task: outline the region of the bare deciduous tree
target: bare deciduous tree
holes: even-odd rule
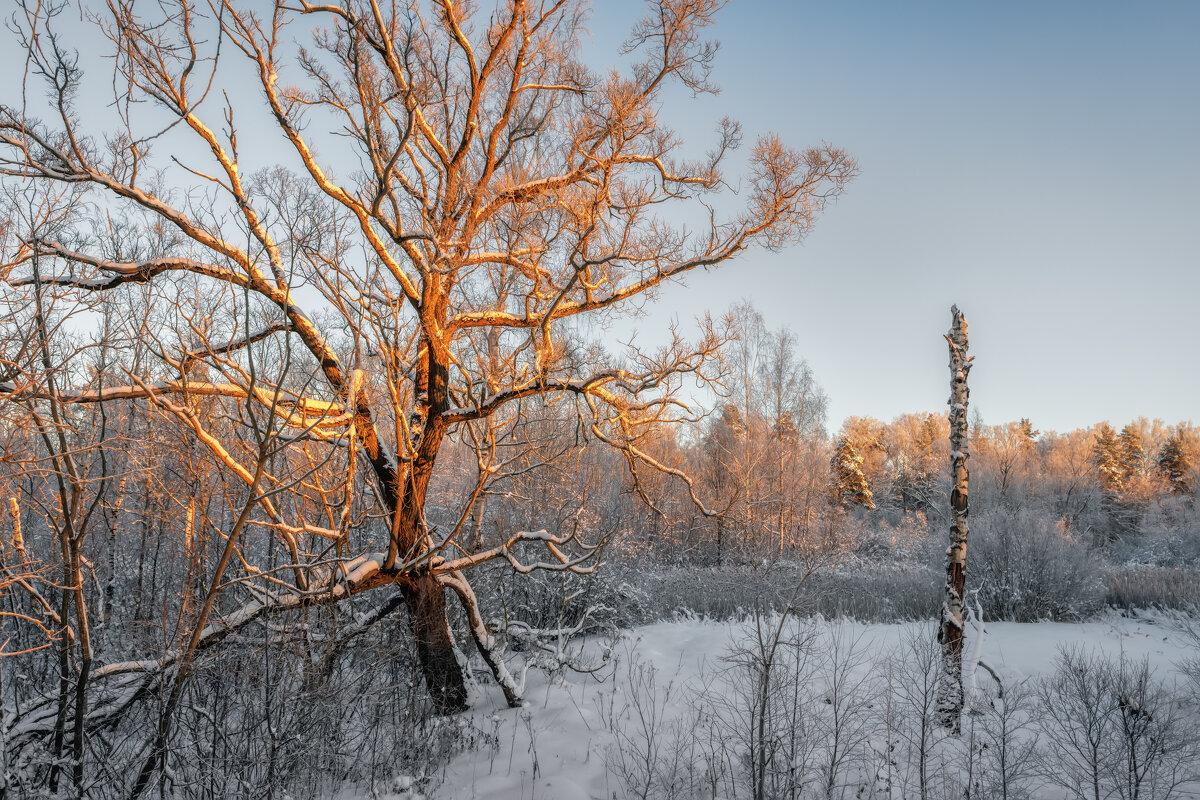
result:
[[[149,341],[150,357],[122,362],[123,383],[51,386],[14,373],[0,385],[5,402],[40,407],[144,401],[199,443],[241,500],[219,531],[225,547],[185,643],[134,671],[185,670],[190,655],[265,614],[339,601],[378,587],[398,586],[408,610],[427,687],[443,713],[466,707],[464,675],[447,617],[446,588],[459,598],[480,651],[513,704],[520,700],[479,611],[466,570],[502,558],[516,570],[588,570],[599,545],[568,532],[518,532],[489,549],[463,542],[479,488],[461,501],[455,526],[437,531],[426,521],[430,482],[443,445],[452,437],[487,443],[492,429],[540,402],[572,405],[587,440],[610,444],[635,463],[689,480],[638,446],[649,425],[686,412],[675,395],[683,375],[703,375],[722,336],[709,324],[695,345],[676,337],[661,349],[597,359],[570,346],[563,327],[582,314],[605,318],[693,269],[718,266],[755,245],[777,248],[799,240],[857,172],[853,159],[831,145],[795,152],[768,135],[752,147],[741,189],[744,208],[724,217],[713,211],[730,188],[720,169],[743,139],[738,124],[724,119],[705,159],[683,160],[680,140],[657,119],[667,85],[708,92],[716,46],[702,38],[720,0],[654,2],[623,47],[634,63],[628,74],[594,72],[579,61],[575,44],[584,11],[574,2],[503,2],[487,13],[446,1],[393,6],[368,0],[323,4],[164,3],[151,11],[120,0],[82,11],[111,47],[113,102],[108,122],[84,98],[95,85],[63,33],[65,3],[22,3],[15,18],[17,42],[27,55],[28,87],[0,107],[0,175],[55,205],[55,226],[14,229],[0,271],[11,292],[58,294],[84,304],[152,285],[152,313],[127,336]],[[663,204],[699,210],[709,222],[698,233],[671,223]],[[243,596],[208,622],[218,592]],[[487,444],[478,444],[480,488],[490,473]],[[49,92],[43,109],[31,100],[37,81]],[[134,231],[134,247],[113,240],[117,229]],[[262,534],[271,547],[245,544]],[[101,666],[96,679],[121,671]]]

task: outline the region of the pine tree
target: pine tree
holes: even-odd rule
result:
[[[774,436],[780,441],[788,445],[794,445],[799,439],[799,432],[794,419],[790,413],[784,413],[779,415],[774,424],[773,429]]]
[[[733,437],[740,440],[746,434],[747,426],[740,409],[735,404],[729,403],[723,407],[720,423],[733,433]]]
[[[1123,486],[1127,486],[1131,480],[1143,475],[1146,467],[1146,456],[1142,437],[1140,432],[1131,425],[1126,425],[1121,431],[1118,442],[1118,456]]]
[[[838,442],[831,460],[830,494],[834,504],[844,508],[859,505],[871,510],[875,508],[871,490],[862,469],[864,460],[847,437],[841,437]]]
[[[1190,493],[1192,487],[1189,485],[1188,476],[1192,466],[1190,457],[1183,446],[1183,437],[1177,432],[1170,435],[1159,451],[1157,462],[1158,469],[1167,481],[1173,494],[1182,495]]]
[[[1098,427],[1093,448],[1093,462],[1097,470],[1099,485],[1102,493],[1101,506],[1111,524],[1109,532],[1110,538],[1117,538],[1129,528],[1132,522],[1123,500],[1127,476],[1123,463],[1123,454],[1122,441],[1115,433],[1111,426],[1106,421]]]
[[[1123,471],[1121,466],[1120,443],[1110,424],[1106,422],[1097,427],[1096,440],[1093,446],[1093,463],[1097,469],[1100,488],[1106,497],[1117,498],[1124,487]]]

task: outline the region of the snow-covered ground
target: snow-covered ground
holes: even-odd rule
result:
[[[720,660],[738,641],[745,641],[746,624],[690,620],[641,627],[614,648],[614,663],[600,677],[568,673],[553,679],[530,673],[526,708],[507,709],[498,690],[484,689],[485,695],[477,699],[471,722],[487,735],[488,744],[455,757],[437,786],[426,790],[429,797],[463,800],[474,798],[557,800],[624,797],[627,790],[611,760],[620,747],[613,731],[624,729],[644,744],[644,730],[655,728],[664,740],[672,722],[686,721],[686,698],[703,691],[730,691],[730,683],[712,678],[728,663]],[[1170,686],[1180,678],[1177,665],[1196,650],[1172,620],[1158,616],[1123,617],[1115,615],[1087,623],[988,623],[981,656],[1009,685],[1052,672],[1060,647],[1074,645],[1115,658],[1122,654],[1135,662],[1147,658],[1157,677]],[[823,637],[835,636],[844,648],[853,643],[852,659],[863,669],[866,661],[882,662],[928,625],[836,623],[816,623]],[[992,680],[981,670],[974,674],[981,689]],[[968,677],[975,648],[968,642]],[[401,791],[389,797],[414,797],[413,793]]]

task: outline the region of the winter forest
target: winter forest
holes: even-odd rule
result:
[[[1188,420],[1116,419],[1062,431],[1042,429],[1035,415],[986,422],[972,403],[972,297],[926,321],[929,349],[947,358],[945,407],[835,420],[807,340],[739,296],[733,276],[746,259],[799,248],[870,168],[845,148],[747,132],[731,117],[694,132],[667,125],[664,109],[718,91],[721,0],[652,0],[626,21],[618,62],[589,62],[580,43],[599,8],[567,0],[248,2],[15,0],[5,11],[9,72],[0,88],[0,790],[3,798],[1018,798],[1200,798],[1200,428]],[[732,279],[721,307],[679,309],[686,323],[645,330],[666,289],[713,270]]]

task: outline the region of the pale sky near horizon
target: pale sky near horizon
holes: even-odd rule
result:
[[[951,303],[957,303],[969,319],[974,364],[971,401],[989,424],[1028,416],[1037,428],[1065,430],[1108,419],[1119,425],[1137,416],[1200,420],[1200,3],[1014,2],[784,2],[740,0],[721,10],[713,35],[723,45],[713,74],[723,93],[668,109],[668,118],[686,136],[710,136],[714,120],[726,114],[742,120],[748,137],[773,129],[795,147],[829,141],[856,155],[862,172],[843,199],[826,211],[805,245],[779,254],[758,253],[665,293],[659,308],[638,324],[644,330],[675,314],[685,321],[701,308],[721,310],[740,297],[752,301],[771,327],[789,326],[830,399],[830,427],[852,414],[889,418],[908,411],[943,411],[948,393],[947,349],[941,335],[949,328]],[[590,47],[610,49],[641,9],[630,0],[596,2]]]
[[[715,120],[727,114],[743,122],[747,140],[771,130],[798,148],[827,141],[850,150],[860,163],[861,175],[819,221],[806,244],[780,253],[751,252],[734,264],[689,278],[687,288],[670,287],[636,327],[650,341],[670,318],[686,323],[707,309],[719,314],[740,298],[754,303],[772,328],[789,326],[830,399],[829,424],[833,430],[850,414],[888,419],[905,412],[944,411],[949,382],[944,334],[954,302],[967,314],[976,366],[971,374],[972,404],[989,424],[1027,417],[1041,430],[1066,430],[1108,419],[1118,426],[1137,416],[1200,422],[1200,25],[1200,2],[945,2],[736,0],[720,12],[710,35],[722,43],[713,76],[723,93],[694,99],[675,91],[663,115],[697,153],[712,145]],[[594,67],[607,63],[644,7],[638,0],[596,0],[583,50]],[[0,102],[12,102],[20,84],[11,80]],[[0,53],[10,77],[17,53]]]

